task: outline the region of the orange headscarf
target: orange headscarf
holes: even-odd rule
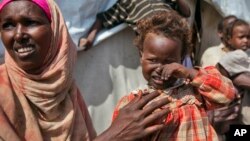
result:
[[[47,0],[51,15],[51,27],[54,34],[52,40],[51,45],[45,60],[42,73],[37,75],[32,75],[25,72],[20,68],[18,66],[10,56],[6,50],[5,55],[5,64],[0,67],[0,126],[0,139],[2,138],[6,140],[42,140],[60,141],[71,140],[77,141],[84,140],[92,140],[96,135],[92,125],[90,117],[85,104],[75,84],[72,73],[76,58],[76,48],[69,34],[61,13],[54,0]]]

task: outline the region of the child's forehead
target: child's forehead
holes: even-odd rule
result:
[[[236,27],[240,27],[249,28],[249,24],[241,24],[239,25],[234,26]]]
[[[233,29],[234,32],[248,32],[250,28],[250,26],[248,25],[243,24],[239,25],[236,25]]]
[[[169,48],[172,48],[174,50],[178,50],[180,49],[182,45],[180,41],[181,40],[179,40],[166,36],[154,34],[149,34],[145,39],[143,45],[145,50],[147,48],[153,49],[157,49],[157,48],[163,51],[164,49],[169,50]]]

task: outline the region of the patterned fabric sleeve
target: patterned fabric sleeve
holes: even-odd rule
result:
[[[111,8],[106,11],[105,11],[101,13],[97,14],[97,18],[102,21],[103,25],[103,27],[107,28],[111,28],[123,22],[124,22],[128,15],[126,8],[129,3],[130,0],[118,0]]]
[[[201,94],[204,99],[207,110],[210,110],[216,108],[221,107],[225,105],[230,103],[235,98],[235,94],[236,92],[232,83],[231,80],[221,75],[218,70],[214,67],[213,66],[209,66],[202,69],[200,68],[198,73],[191,83],[193,86],[197,87],[198,92]]]

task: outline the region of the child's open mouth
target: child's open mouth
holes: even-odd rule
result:
[[[159,85],[163,85],[164,81],[163,78],[162,80],[160,76],[154,76],[152,77],[155,84]]]

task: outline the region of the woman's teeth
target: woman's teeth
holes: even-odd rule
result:
[[[35,49],[32,47],[23,47],[16,49],[16,51],[17,55],[21,58],[25,58],[29,56],[34,53]]]
[[[33,48],[31,47],[24,47],[26,48],[21,48],[17,49],[17,52],[20,53],[29,52],[33,50]]]

